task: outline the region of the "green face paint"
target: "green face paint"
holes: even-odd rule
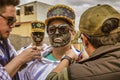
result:
[[[39,45],[43,40],[44,38],[44,32],[32,32],[32,38],[35,43]]]
[[[51,45],[56,48],[65,46],[66,45],[71,41],[71,37],[69,25],[67,24],[60,24],[62,25],[55,26],[51,25],[53,26],[49,26],[47,31],[48,33]]]

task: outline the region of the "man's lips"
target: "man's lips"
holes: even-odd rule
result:
[[[64,41],[60,38],[56,38],[55,37],[54,42],[59,42],[57,43]]]
[[[36,38],[36,40],[41,40],[41,38]]]
[[[6,31],[6,34],[10,34],[10,31]]]

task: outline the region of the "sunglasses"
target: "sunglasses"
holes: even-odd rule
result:
[[[8,26],[12,26],[17,20],[16,21],[16,17],[14,17],[10,16],[6,17],[0,14],[0,16],[6,20],[7,20],[7,22]]]
[[[55,34],[58,29],[58,31],[59,33],[64,34],[68,33],[71,29],[72,30],[68,24],[61,24],[57,26],[53,25],[49,26],[47,31],[49,35],[50,34]]]
[[[39,35],[44,35],[44,33],[42,32],[32,32],[32,33],[34,36]]]

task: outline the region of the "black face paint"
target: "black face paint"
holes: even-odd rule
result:
[[[44,32],[32,32],[32,38],[35,43],[39,44],[43,41],[44,37]]]
[[[65,46],[66,45],[70,42],[71,38],[70,29],[68,24],[60,24],[62,25],[54,26],[49,26],[47,31],[49,36],[51,45],[56,48]]]

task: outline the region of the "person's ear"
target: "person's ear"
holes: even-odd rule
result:
[[[76,31],[74,30],[72,31],[71,32],[71,40],[74,40],[76,33]]]
[[[33,35],[31,31],[31,33],[31,38]]]
[[[83,34],[81,34],[81,37],[85,48],[89,47],[88,46],[88,42],[89,44],[87,37]]]

